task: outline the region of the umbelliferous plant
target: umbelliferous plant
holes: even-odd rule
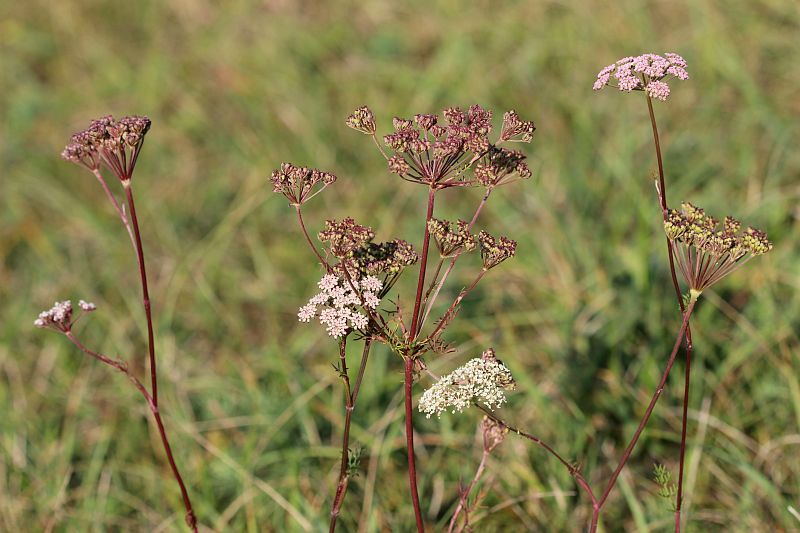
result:
[[[319,283],[319,291],[297,312],[300,322],[318,320],[339,344],[339,358],[335,366],[344,384],[345,421],[342,442],[340,475],[331,506],[330,532],[334,532],[353,469],[349,456],[349,433],[351,420],[372,345],[376,342],[386,344],[403,363],[408,477],[417,530],[424,529],[417,488],[413,432],[413,381],[426,367],[423,357],[448,350],[442,335],[457,315],[461,304],[489,271],[515,255],[516,241],[473,229],[494,188],[531,177],[524,153],[502,146],[515,141],[530,142],[536,126],[510,111],[505,114],[499,135],[491,141],[492,113],[475,104],[466,110],[453,107],[444,110],[441,115],[419,114],[410,119],[394,118],[393,130],[379,139],[373,111],[366,107],[359,108],[345,120],[348,126],[371,137],[386,161],[388,171],[398,178],[423,187],[427,194],[427,212],[420,213],[422,236],[420,252],[403,239],[375,243],[375,230],[350,218],[326,221],[318,235],[319,247],[312,242],[302,218],[301,206],[337,178],[328,173],[285,163],[271,174],[273,190],[284,195],[294,207],[306,241],[326,272]],[[509,371],[489,351],[426,393],[423,410],[429,414],[452,408],[460,410],[478,399],[493,408],[504,403],[503,389],[514,384]],[[480,187],[486,191],[470,220],[450,221],[434,217],[437,194],[446,188]],[[482,263],[471,284],[461,290],[435,321],[432,315],[446,282],[462,253],[478,252]],[[391,303],[385,298],[400,276],[411,268],[416,268],[417,280],[414,294]],[[352,384],[345,349],[350,339],[363,341],[363,353],[355,379]]]
[[[74,326],[84,315],[96,310],[96,305],[80,300],[77,314],[70,301],[57,302],[50,310],[42,312],[35,321],[36,327],[49,329],[62,334],[82,352],[125,375],[144,399],[157,427],[160,439],[171,470],[179,487],[186,513],[185,520],[192,531],[197,531],[197,522],[188,492],[173,455],[161,414],[162,410],[159,404],[154,332],[143,245],[134,201],[133,178],[135,167],[151,122],[147,117],[129,116],[116,120],[109,115],[92,121],[88,128],[74,134],[62,154],[62,158],[85,168],[95,176],[126,230],[131,242],[139,270],[143,306],[147,327],[147,339],[150,385],[149,390],[130,369],[127,361],[108,356],[85,346],[77,337]],[[103,171],[107,171],[116,177],[123,190],[125,204],[119,203],[109,187]]]
[[[516,254],[516,241],[482,231],[474,235],[473,228],[494,187],[530,177],[523,153],[500,146],[511,141],[531,142],[534,124],[520,119],[514,111],[506,112],[497,141],[489,142],[492,114],[475,105],[465,112],[456,108],[445,109],[442,117],[420,113],[412,119],[394,118],[394,131],[379,140],[373,113],[368,107],[359,108],[346,121],[348,126],[371,137],[386,160],[389,171],[406,181],[426,187],[428,200],[424,219],[421,254],[409,251],[408,258],[394,273],[417,264],[417,289],[411,305],[398,302],[389,308],[380,301],[396,278],[370,269],[363,259],[372,255],[374,231],[351,220],[328,222],[318,238],[325,245],[321,252],[308,236],[300,214],[300,197],[289,195],[284,183],[310,192],[320,179],[301,184],[302,179],[325,174],[285,164],[271,176],[275,191],[284,193],[295,208],[306,239],[327,273],[320,282],[321,293],[313,297],[299,312],[301,322],[317,317],[331,336],[339,339],[339,371],[345,385],[345,421],[339,482],[332,504],[330,531],[334,531],[353,465],[348,460],[349,424],[372,342],[383,342],[403,360],[409,487],[418,531],[424,529],[417,492],[412,422],[412,393],[416,375],[426,371],[436,382],[421,395],[417,408],[427,416],[461,412],[472,405],[483,411],[484,450],[473,480],[461,491],[448,531],[462,531],[469,528],[470,492],[485,470],[487,457],[510,431],[542,447],[565,467],[591,501],[590,533],[597,531],[604,506],[651,417],[684,341],[686,357],[678,483],[670,484],[663,467],[656,472],[664,497],[674,498],[675,532],[680,531],[692,340],[689,320],[703,291],[757,255],[764,254],[773,247],[763,232],[752,228],[742,230],[739,221],[729,216],[721,225],[701,209],[685,202],[679,211],[668,206],[664,167],[652,99],[666,101],[670,94],[669,80],[688,80],[685,60],[674,52],[663,55],[648,54],[622,59],[600,71],[593,88],[597,91],[610,84],[625,92],[643,92],[648,106],[658,164],[657,194],[665,235],[668,264],[681,321],[675,341],[655,391],[623,453],[601,491],[595,491],[577,466],[537,437],[507,423],[492,410],[504,404],[506,390],[514,387],[515,380],[491,349],[440,379],[428,370],[423,358],[447,350],[442,334],[455,317],[462,302],[489,270]],[[460,255],[479,249],[483,265],[470,284],[458,293],[445,312],[426,329],[434,303]],[[449,187],[484,187],[486,191],[471,220],[446,221],[433,216],[438,192]],[[364,340],[364,350],[355,386],[351,388],[344,346],[350,336]],[[286,176],[287,169],[295,171],[296,178]],[[681,288],[679,272],[687,290]],[[431,242],[440,258],[436,261]]]

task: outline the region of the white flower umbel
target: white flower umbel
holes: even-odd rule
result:
[[[475,401],[480,401],[491,409],[499,407],[506,401],[505,390],[514,388],[514,381],[509,369],[495,358],[494,351],[490,349],[485,352],[481,358],[474,358],[444,377],[424,392],[419,402],[419,411],[425,413],[428,419],[433,413],[440,417],[443,412],[449,410],[453,413],[461,412]]]
[[[383,283],[371,275],[358,280],[344,280],[333,274],[327,274],[319,281],[318,286],[321,292],[313,296],[306,305],[299,309],[298,318],[300,322],[310,322],[312,318],[317,317],[321,324],[325,326],[329,335],[336,338],[343,336],[349,328],[362,330],[368,326],[368,317],[358,309],[362,304],[371,309],[376,309],[381,301],[376,294],[383,288]]]

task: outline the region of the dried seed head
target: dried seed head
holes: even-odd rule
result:
[[[329,220],[325,222],[326,229],[320,232],[318,236],[319,240],[324,243],[328,243],[331,254],[340,259],[350,257],[354,250],[370,242],[374,237],[374,231],[369,227],[363,226],[355,222],[353,218],[348,217],[341,221]]]
[[[481,231],[478,236],[483,264],[484,269],[488,270],[498,265],[507,259],[514,256],[517,244],[516,241],[509,239],[505,236],[495,237],[485,231]]]
[[[346,125],[365,134],[372,135],[376,133],[376,126],[373,112],[366,106],[362,106],[354,111],[345,121]]]
[[[87,129],[73,134],[71,141],[62,153],[62,157],[66,160],[83,166],[92,171],[97,170],[102,162],[124,183],[129,182],[132,177],[136,162],[146,134],[150,130],[151,122],[146,116],[128,116],[116,121],[109,115],[92,121]]]
[[[389,158],[388,163],[388,167],[391,172],[402,176],[410,172],[411,168],[404,158],[398,155],[394,155]]]
[[[455,223],[440,219],[432,218],[428,223],[429,233],[433,238],[442,257],[449,257],[453,255],[457,252],[474,250],[477,246],[476,237],[469,232],[469,223],[463,220],[459,220]]]
[[[523,153],[515,150],[510,150],[503,148],[491,147],[486,155],[475,168],[475,176],[478,182],[485,187],[490,188],[496,187],[513,181],[515,177],[526,179],[530,178],[532,174],[525,161],[526,157]]]
[[[741,222],[730,216],[725,218],[722,229],[718,230],[718,220],[707,215],[704,210],[689,203],[683,203],[680,211],[670,209],[664,222],[664,229],[673,249],[676,261],[691,290],[702,291],[738,268],[751,258],[769,252],[773,246],[765,233],[751,227],[741,232]]]
[[[535,128],[533,121],[522,121],[514,110],[510,110],[504,114],[502,127],[500,137],[500,141],[510,141],[517,137],[523,142],[531,142]]]
[[[488,453],[490,453],[501,444],[504,440],[508,430],[505,426],[486,416],[484,416],[481,422],[481,430],[483,437],[483,444],[484,450]]]
[[[289,201],[291,205],[299,206],[308,201],[338,179],[335,175],[321,170],[295,166],[290,163],[282,163],[280,169],[273,171],[270,178],[274,192],[283,194]]]
[[[352,254],[358,272],[362,275],[395,275],[407,267],[417,262],[420,257],[408,242],[399,239],[381,243],[367,243],[355,249]]]

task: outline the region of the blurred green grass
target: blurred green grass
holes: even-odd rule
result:
[[[135,182],[152,280],[166,420],[201,521],[206,527],[232,531],[302,531],[302,524],[286,510],[293,507],[316,530],[324,529],[335,479],[342,417],[340,385],[330,367],[335,348],[319,329],[297,325],[294,315],[320,274],[303,248],[285,201],[270,194],[265,176],[284,159],[333,171],[341,180],[307,209],[309,225],[350,214],[379,229],[379,237],[400,236],[419,242],[420,218],[396,216],[424,209],[421,190],[389,176],[369,140],[343,127],[343,119],[356,105],[370,104],[384,128],[392,117],[477,102],[499,113],[511,107],[537,122],[537,136],[529,149],[535,180],[496,192],[481,224],[519,240],[519,256],[492,273],[449,332],[458,353],[429,364],[442,372],[492,344],[521,382],[503,414],[581,462],[589,480],[604,481],[658,377],[677,324],[650,175],[655,166],[644,102],[635,95],[590,91],[595,72],[621,55],[676,50],[688,59],[691,81],[674,84],[670,102],[657,105],[672,202],[688,199],[720,215],[730,212],[770,232],[776,250],[727,279],[700,305],[695,326],[696,353],[688,473],[688,531],[797,531],[800,523],[786,508],[800,508],[800,438],[798,216],[800,85],[800,8],[792,0],[636,2],[361,2],[201,1],[107,3],[38,1],[0,4],[0,160],[2,164],[0,230],[0,531],[181,531],[180,500],[140,401],[121,379],[76,353],[63,340],[33,329],[32,319],[56,298],[90,298],[101,307],[80,333],[90,345],[143,363],[143,326],[131,247],[92,178],[57,158],[69,135],[99,114],[148,114],[154,121]],[[412,527],[405,476],[399,363],[384,350],[373,356],[353,426],[353,442],[364,447],[363,475],[353,481],[342,515],[342,531],[406,531]],[[587,518],[587,505],[561,467],[527,443],[509,437],[491,463],[489,494],[476,518],[479,531],[577,531]],[[651,464],[661,461],[676,473],[680,364],[605,516],[606,531],[667,531],[672,515],[655,494]],[[421,499],[431,528],[440,529],[452,510],[458,481],[471,475],[477,460],[475,413],[436,421],[418,420]],[[465,216],[479,199],[479,191],[445,195],[442,214]]]

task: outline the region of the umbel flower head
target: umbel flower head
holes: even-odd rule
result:
[[[366,106],[362,106],[354,111],[345,121],[346,125],[356,130],[368,135],[374,135],[376,131],[376,126],[373,112]]]
[[[419,411],[425,413],[428,419],[435,413],[439,418],[442,413],[449,410],[453,413],[461,412],[475,401],[479,401],[485,404],[489,409],[499,408],[506,400],[505,391],[515,388],[515,382],[509,369],[497,359],[493,349],[487,349],[480,358],[474,358],[444,377],[424,392],[419,402]]]
[[[96,310],[95,304],[80,299],[78,306],[81,312],[77,317],[74,316],[72,302],[68,300],[56,303],[48,310],[41,312],[33,324],[39,328],[47,328],[66,333],[70,331],[73,325],[80,317],[83,313],[87,313]]]
[[[327,243],[331,254],[340,259],[349,258],[357,248],[362,247],[373,239],[375,235],[371,227],[364,226],[359,224],[350,216],[340,221],[330,220],[325,221],[325,229],[318,234],[319,241]]]
[[[127,116],[117,120],[109,115],[91,121],[90,126],[86,129],[74,134],[62,153],[62,159],[81,165],[92,171],[96,171],[102,162],[125,184],[129,184],[146,134],[149,130],[151,125],[149,118],[142,116]]]
[[[312,297],[298,312],[298,318],[300,322],[309,322],[313,317],[318,317],[320,323],[325,326],[329,335],[336,338],[343,336],[351,329],[364,330],[368,324],[368,317],[357,308],[377,309],[380,299],[377,295],[383,287],[383,283],[377,278],[370,276],[359,279],[343,279],[333,274],[326,274],[318,284],[320,292]]]
[[[455,223],[445,220],[433,218],[428,222],[429,232],[433,239],[442,257],[449,257],[460,251],[471,251],[475,249],[477,245],[476,237],[470,233],[469,223],[463,220],[459,220]]]
[[[510,110],[504,114],[502,127],[499,141],[514,141],[530,143],[533,137],[533,134],[536,128],[534,122],[522,120],[514,110]]]
[[[393,120],[394,132],[384,136],[383,141],[392,153],[386,155],[390,172],[397,174],[407,181],[425,184],[437,189],[459,186],[468,186],[478,183],[477,177],[470,176],[465,173],[494,148],[488,137],[492,129],[492,113],[478,105],[474,105],[465,111],[455,107],[445,109],[440,116],[432,114],[416,114],[413,119],[397,118]],[[530,142],[535,127],[533,122],[521,120],[514,110],[504,115],[503,127],[498,142],[507,141]],[[372,136],[375,131],[374,114],[366,107],[361,107],[346,119],[347,126]],[[520,154],[519,160],[511,170],[530,174],[522,160],[524,156]]]
[[[633,57],[626,57],[602,69],[598,74],[592,89],[599,90],[607,85],[617,88],[622,91],[645,91],[651,97],[665,102],[670,93],[670,87],[665,81],[676,78],[684,81],[689,78],[686,68],[686,62],[680,55],[673,53],[665,53],[664,56],[649,53]]]
[[[764,254],[772,249],[773,245],[767,238],[766,233],[750,227],[742,231],[740,222],[731,216],[725,218],[722,228],[718,230],[718,220],[707,215],[704,210],[689,203],[683,203],[680,210],[670,210],[664,222],[664,227],[677,264],[690,289],[700,292],[709,287],[744,264],[753,257]]]
[[[273,171],[270,178],[274,192],[283,194],[289,201],[291,205],[300,206],[318,194],[328,186],[336,181],[337,177],[333,174],[316,169],[296,166],[290,163],[282,163],[280,169]]]
[[[476,166],[474,172],[477,182],[488,189],[509,183],[517,178],[526,179],[530,178],[532,174],[525,161],[526,157],[522,152],[492,146],[481,160]]]
[[[481,231],[478,236],[479,245],[484,269],[488,270],[498,265],[507,259],[514,256],[517,244],[516,241],[510,239],[504,236],[495,237],[485,231]]]

